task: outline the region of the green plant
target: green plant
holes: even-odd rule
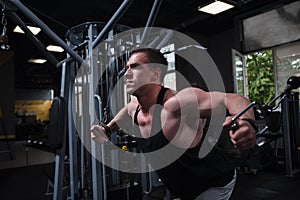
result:
[[[272,50],[265,50],[263,51],[255,52],[247,55],[246,58],[247,75],[248,81],[248,87],[249,99],[252,101],[257,101],[261,103],[261,104],[265,104],[269,102],[270,100],[274,98],[275,94],[274,85],[274,78],[273,67]]]

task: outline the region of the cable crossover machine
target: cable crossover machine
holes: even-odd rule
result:
[[[59,37],[42,21],[19,0],[0,0],[3,11],[9,18],[23,30],[26,35],[43,54],[49,62],[61,70],[61,80],[60,95],[54,98],[51,106],[48,142],[43,148],[55,154],[55,170],[54,177],[48,184],[55,200],[70,199],[83,199],[104,200],[109,199],[109,191],[124,189],[125,193],[124,199],[141,199],[141,195],[135,194],[130,198],[130,188],[141,187],[145,194],[150,194],[153,183],[151,176],[145,174],[140,177],[142,185],[137,182],[135,177],[107,166],[97,159],[97,153],[103,160],[107,155],[114,166],[123,165],[119,161],[118,151],[104,147],[104,145],[96,145],[90,138],[89,127],[97,121],[106,122],[111,119],[113,113],[124,105],[126,98],[123,90],[115,88],[125,71],[124,67],[129,55],[129,51],[134,47],[145,45],[156,48],[160,48],[168,43],[169,33],[154,33],[149,30],[153,25],[161,4],[162,0],[154,0],[144,31],[129,31],[133,28],[118,24],[119,20],[130,6],[134,0],[124,0],[115,13],[107,23],[101,22],[87,22],[71,28],[66,34],[66,42]],[[45,46],[27,27],[23,20],[16,13],[20,12],[43,31],[48,37],[63,48],[67,54],[67,59],[59,61],[49,52],[45,50]],[[111,139],[114,144],[118,145],[124,150],[135,148],[135,140],[120,129],[117,134],[113,134]],[[127,31],[124,37],[113,40],[114,35]],[[144,161],[144,167],[149,167]],[[165,198],[168,199],[168,193]]]

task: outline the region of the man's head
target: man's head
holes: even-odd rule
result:
[[[154,67],[159,67],[161,71],[161,81],[162,81],[167,72],[168,61],[167,60],[164,56],[159,50],[152,48],[135,48],[137,49],[133,49],[130,53],[130,56],[137,53],[144,53],[146,56],[148,60],[145,62],[148,62],[143,64],[152,63],[150,64]],[[157,64],[159,65],[156,65]]]
[[[128,93],[133,94],[138,89],[146,85],[151,84],[161,84],[164,77],[167,72],[167,60],[160,51],[155,49],[149,48],[138,48],[140,49],[135,49],[130,52],[130,57],[127,63],[126,67],[127,69],[125,74],[127,91]]]

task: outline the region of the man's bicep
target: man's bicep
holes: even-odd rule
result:
[[[211,116],[213,109],[215,113],[219,112],[220,108],[225,108],[224,100],[225,102],[225,93],[219,92],[207,92],[203,90],[196,88],[194,91],[197,97],[198,105],[198,110],[200,113],[200,117],[203,118],[207,118],[211,117]]]

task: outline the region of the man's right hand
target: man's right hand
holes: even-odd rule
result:
[[[92,139],[96,142],[102,144],[108,141],[109,140],[106,134],[105,135],[105,130],[102,126],[96,125],[92,125],[91,130],[90,128],[91,134],[91,139]]]

